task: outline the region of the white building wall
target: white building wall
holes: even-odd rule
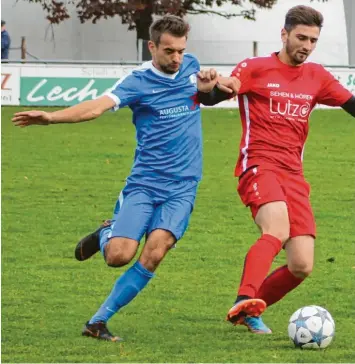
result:
[[[344,8],[346,20],[347,30],[348,49],[349,57],[349,64],[354,65],[355,65],[355,1],[353,0],[344,0]]]
[[[257,21],[253,22],[238,17],[228,20],[215,15],[194,15],[187,18],[192,27],[188,44],[188,51],[197,55],[202,63],[230,63],[234,64],[244,58],[252,56],[253,42],[257,40],[259,55],[263,55],[280,49],[280,31],[284,21],[285,14],[290,7],[300,4],[310,5],[322,12],[325,18],[325,24],[316,52],[311,56],[311,60],[325,64],[344,65],[348,63],[348,47],[343,0],[330,0],[326,3],[306,0],[279,0],[276,6],[271,10],[257,11]],[[55,42],[51,38],[51,28],[47,32],[47,38],[45,35],[48,24],[40,4],[29,4],[20,0],[1,0],[2,17],[7,23],[7,28],[12,39],[12,47],[20,47],[21,36],[26,36],[27,50],[35,56],[41,59],[52,59],[110,61],[137,61],[136,31],[128,31],[126,25],[122,25],[119,16],[112,19],[98,21],[96,25],[89,23],[81,24],[75,16],[75,11],[72,7],[73,17],[58,26],[53,26]],[[11,50],[10,58],[20,58],[20,50]],[[237,7],[229,5],[221,9],[227,11],[238,11]]]
[[[227,20],[214,16],[201,15],[189,18],[192,29],[190,40],[191,50],[201,58],[205,58],[207,62],[214,62],[218,60],[235,63],[242,58],[252,55],[252,41],[258,41],[258,55],[264,55],[279,50],[281,46],[280,35],[286,13],[291,6],[302,5],[311,6],[322,12],[325,19],[324,25],[318,45],[310,60],[326,64],[334,64],[343,65],[348,63],[348,50],[343,0],[330,0],[326,3],[306,0],[279,0],[272,10],[259,11],[255,22],[239,18]],[[202,48],[200,44],[204,40],[208,40]],[[225,10],[234,10],[230,4]]]
[[[21,37],[26,36],[27,51],[40,59],[85,60],[99,60],[136,61],[137,57],[136,46],[136,33],[133,31],[128,31],[127,26],[122,25],[119,17],[106,20],[100,20],[97,24],[87,23],[81,24],[79,20],[75,15],[75,8],[71,6],[72,18],[50,28],[44,12],[39,4],[30,4],[21,0],[16,3],[16,0],[1,0],[2,19],[6,21],[6,25],[12,41],[11,47],[19,47],[21,43]],[[20,50],[10,51],[10,58],[20,58]],[[54,35],[54,42],[52,39],[52,28]]]

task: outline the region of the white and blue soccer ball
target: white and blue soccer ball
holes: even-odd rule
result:
[[[299,309],[290,317],[288,328],[288,335],[294,343],[296,347],[319,349],[328,347],[332,341],[335,333],[335,323],[329,312],[325,309],[319,306],[311,305],[313,306],[306,306]]]

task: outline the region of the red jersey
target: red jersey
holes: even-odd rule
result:
[[[239,176],[248,168],[255,165],[267,165],[284,169],[297,173],[302,172],[302,155],[309,128],[309,115],[317,103],[332,106],[341,106],[352,97],[352,93],[346,89],[321,65],[314,63],[305,63],[298,67],[286,65],[280,61],[276,53],[269,56],[252,58],[240,62],[231,74],[241,80],[241,87],[238,98],[243,131],[240,146],[240,154],[235,170],[235,175]]]

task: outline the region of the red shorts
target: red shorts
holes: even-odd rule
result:
[[[310,235],[315,237],[316,233],[315,221],[309,198],[310,192],[310,187],[301,174],[295,174],[282,170],[273,170],[259,166],[249,168],[239,179],[238,192],[241,199],[245,205],[250,207],[254,219],[260,207],[267,203],[275,201],[285,201],[287,205],[290,223],[290,237],[294,237],[304,235]]]

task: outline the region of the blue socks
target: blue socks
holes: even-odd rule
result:
[[[111,235],[111,226],[108,226],[104,228],[100,231],[100,250],[103,256],[105,256],[104,251],[105,247],[107,244]]]
[[[102,322],[106,322],[121,308],[129,303],[147,284],[154,275],[155,274],[149,271],[138,261],[125,272],[116,282],[109,296],[89,322],[90,324],[101,321]],[[101,240],[100,245],[101,247]]]

